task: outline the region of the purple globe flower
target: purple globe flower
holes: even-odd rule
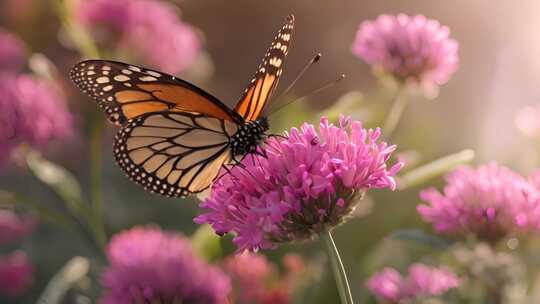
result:
[[[209,265],[194,254],[188,239],[180,235],[162,231],[155,227],[136,227],[118,234],[113,237],[107,249],[107,253],[110,265],[105,271],[102,278],[102,285],[107,291],[100,301],[105,304],[158,303],[166,304],[181,303],[224,304],[231,287],[229,279],[217,268]]]
[[[178,15],[178,10],[170,4],[157,0],[88,0],[80,2],[76,9],[76,16],[80,23],[92,32],[97,41],[103,42],[118,50],[119,54],[127,56],[131,60],[137,60],[170,73],[178,73],[183,71],[191,65],[200,53],[200,40],[193,27],[181,21]]]
[[[16,251],[8,255],[0,257],[0,294],[10,297],[16,297],[24,293],[32,283],[33,279],[34,267],[29,260],[24,252],[20,251]]]
[[[402,295],[402,287],[404,279],[399,272],[392,268],[384,268],[382,271],[375,274],[368,280],[367,285],[368,289],[376,296],[384,299],[393,303],[397,303],[401,299]]]
[[[66,101],[63,95],[59,92],[49,82],[27,75],[1,74],[0,79],[0,158],[5,159],[10,153],[12,149],[22,143],[28,144],[36,148],[43,148],[50,140],[69,137],[72,133],[72,116],[68,111]]]
[[[394,268],[386,268],[382,271],[373,275],[367,282],[367,287],[374,295],[391,303],[400,303],[404,300],[413,301],[417,299],[433,297],[442,295],[449,290],[459,286],[459,279],[453,273],[446,269],[430,267],[423,264],[415,264],[409,267],[409,272],[407,277],[402,277]]]
[[[12,211],[4,209],[0,209],[0,245],[14,241],[19,239],[31,233],[36,225],[36,221],[34,218],[23,216],[19,216]]]
[[[279,243],[309,238],[329,228],[340,224],[346,216],[350,214],[361,195],[371,188],[386,188],[395,189],[396,184],[393,177],[402,166],[400,162],[388,169],[387,162],[396,147],[378,141],[381,133],[379,129],[366,131],[358,121],[350,122],[348,118],[341,117],[339,126],[331,124],[325,117],[321,119],[318,135],[314,126],[306,123],[300,130],[293,128],[286,139],[271,138],[265,146],[266,157],[251,155],[244,158],[242,163],[246,168],[235,167],[213,185],[211,196],[200,205],[208,212],[199,216],[194,220],[198,223],[210,223],[218,234],[232,233],[236,234],[234,241],[240,251],[274,247]]]
[[[533,187],[540,191],[540,169],[537,169],[531,173],[528,177],[529,184],[530,183],[531,183]]]
[[[17,37],[13,34],[1,28],[0,29],[0,72],[15,71],[19,69],[24,63],[26,52],[26,48],[23,42]]]
[[[303,277],[306,273],[306,266],[304,261],[301,256],[294,254],[290,254],[283,257],[283,265],[286,271],[281,271],[263,255],[249,252],[243,253],[228,257],[223,261],[223,269],[229,276],[233,283],[233,291],[229,299],[231,303],[242,304],[260,303],[261,304],[277,304],[282,303],[287,304],[292,302],[292,298],[296,288],[301,285]]]
[[[352,47],[353,53],[374,67],[376,71],[380,71],[390,75],[402,82],[411,82],[427,88],[434,88],[447,82],[452,74],[457,70],[458,62],[458,43],[453,39],[449,39],[449,28],[441,25],[437,20],[428,19],[422,15],[410,16],[400,14],[396,16],[381,15],[374,21],[366,21],[361,24]]]
[[[438,232],[462,235],[474,234],[480,239],[494,243],[510,233],[519,232],[536,231],[540,230],[540,192],[523,177],[507,168],[500,166],[494,162],[477,168],[463,167],[456,170],[446,177],[447,183],[442,194],[433,188],[422,191],[420,195],[421,199],[429,203],[428,205],[420,205],[416,208],[424,220],[431,223]]]

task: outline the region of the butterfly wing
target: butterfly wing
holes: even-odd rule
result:
[[[228,139],[239,129],[236,123],[201,114],[165,112],[158,112],[143,115],[130,121],[120,129],[116,136],[114,150],[115,159],[119,165],[132,180],[152,192],[167,196],[182,196],[203,191],[209,187],[218,174],[222,165],[231,161],[232,157]]]
[[[201,113],[228,121],[243,122],[242,118],[213,96],[194,85],[170,75],[160,72],[119,62],[102,60],[88,60],[79,63],[73,67],[69,76],[80,89],[94,99],[106,114],[110,121],[118,125],[123,125],[130,119],[137,117],[146,113],[164,111]]]
[[[252,121],[257,119],[261,116],[268,101],[277,85],[282,72],[283,65],[289,50],[290,45],[294,28],[294,16],[290,14],[287,18],[285,23],[278,32],[271,45],[268,49],[255,75],[241,97],[234,110],[247,121]]]

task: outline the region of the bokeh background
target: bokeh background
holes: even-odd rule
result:
[[[205,89],[231,106],[235,103],[284,17],[294,12],[296,18],[296,32],[280,87],[284,89],[316,51],[323,54],[322,59],[306,73],[286,98],[301,96],[344,73],[348,77],[335,86],[297,102],[271,117],[272,129],[278,132],[306,121],[317,121],[321,114],[334,114],[336,101],[351,100],[357,105],[349,113],[369,127],[380,126],[391,104],[392,93],[380,85],[369,66],[351,53],[351,46],[360,22],[385,14],[422,14],[439,21],[450,28],[452,37],[459,42],[460,67],[433,102],[418,97],[411,101],[391,141],[399,150],[414,155],[412,163],[424,163],[464,149],[476,151],[474,163],[480,164],[494,159],[527,175],[540,163],[537,139],[520,133],[514,122],[516,114],[524,106],[540,102],[540,37],[537,32],[540,25],[540,2],[532,0],[515,2],[489,1],[350,1],[252,1],[183,0],[170,2],[177,6],[182,19],[196,28],[201,38],[203,57],[179,76]],[[95,106],[90,99],[79,94],[68,78],[69,68],[84,57],[66,42],[66,34],[58,17],[57,5],[63,1],[1,0],[0,5],[0,26],[18,35],[27,45],[30,53],[44,54],[57,68],[69,108],[74,116],[75,134],[70,138],[50,143],[44,153],[48,159],[68,169],[80,183],[85,198],[91,196],[91,152],[89,135]],[[435,177],[417,186],[396,192],[374,191],[368,196],[372,205],[364,208],[362,214],[335,230],[335,237],[349,274],[354,295],[365,303],[375,303],[364,286],[366,278],[381,267],[390,265],[401,268],[438,250],[425,245],[396,240],[389,237],[398,229],[414,228],[430,231],[431,227],[422,222],[415,209],[419,201],[418,192],[429,185],[440,186],[443,179]],[[103,152],[101,177],[103,204],[107,235],[135,225],[153,223],[191,236],[198,227],[192,219],[200,213],[195,199],[164,199],[148,193],[128,180],[114,163],[111,151],[115,127],[106,123],[100,148]],[[97,260],[95,249],[81,233],[41,220],[32,234],[13,245],[2,246],[0,252],[9,252],[15,248],[24,249],[35,266],[33,285],[19,298],[1,298],[1,303],[33,303],[41,294],[53,275],[73,256],[82,256]],[[13,193],[21,193],[48,208],[62,210],[62,203],[57,194],[41,182],[16,158],[0,170],[0,188]],[[297,303],[336,303],[338,298],[330,270],[319,273]],[[282,246],[278,249],[261,252],[277,263],[285,253],[295,252],[325,267],[323,246],[316,240]],[[74,294],[83,290],[80,302],[95,298],[100,291],[95,281],[100,268],[91,268],[89,279],[81,283],[64,302],[74,304]],[[220,241],[225,255],[235,252],[230,237],[226,237]],[[25,212],[25,207],[15,206],[15,210]]]

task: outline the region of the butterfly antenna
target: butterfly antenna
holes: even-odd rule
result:
[[[278,100],[279,100],[284,96],[290,92],[295,85],[303,76],[311,66],[319,61],[322,56],[322,54],[317,52],[304,67],[296,77],[290,84],[280,95],[277,99]]]
[[[273,111],[272,111],[268,114],[271,115],[279,111],[285,107],[295,102],[306,98],[319,92],[329,88],[335,85],[346,77],[346,75],[345,74],[341,74],[337,79],[327,83],[324,85],[306,94],[301,97],[295,99],[282,105]]]

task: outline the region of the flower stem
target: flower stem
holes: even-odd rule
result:
[[[388,115],[383,128],[383,133],[386,140],[390,139],[397,126],[406,107],[407,103],[406,92],[406,88],[399,88],[397,92],[391,109]]]
[[[319,235],[324,241],[326,245],[334,274],[335,279],[338,290],[341,300],[341,304],[353,304],[353,300],[348,281],[345,270],[338,251],[330,231],[326,230]]]
[[[90,140],[90,149],[91,193],[91,198],[93,210],[92,222],[91,225],[97,241],[100,247],[104,248],[107,241],[107,238],[104,225],[103,215],[102,188],[101,178],[102,168],[102,148],[103,124],[101,119],[94,117],[92,122]]]

